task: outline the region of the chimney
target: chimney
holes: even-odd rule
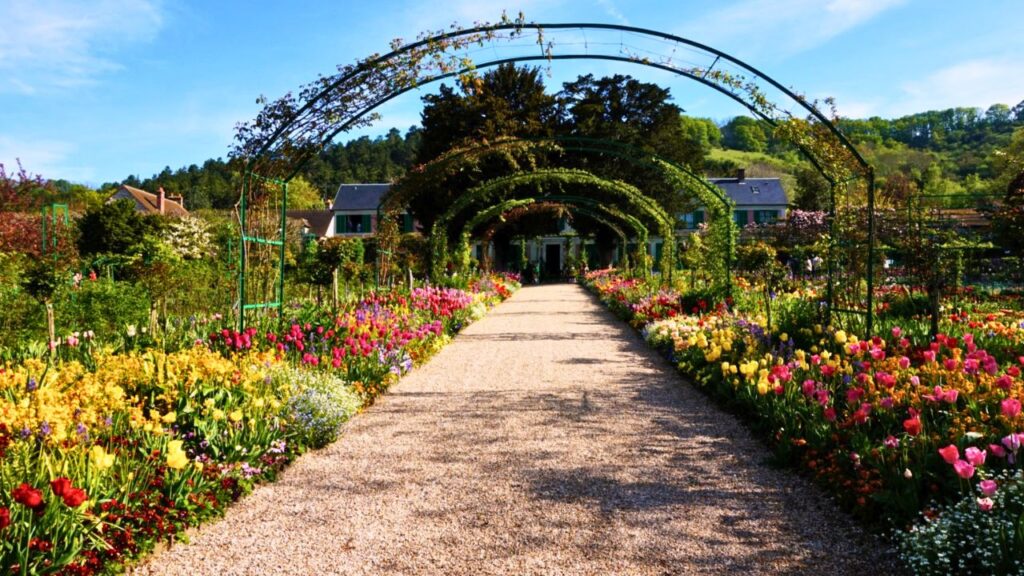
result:
[[[182,195],[174,195],[172,196],[167,196],[166,199],[175,202],[184,209],[184,199]]]
[[[745,179],[745,168],[738,168],[736,171],[736,177],[738,182],[743,182]]]
[[[165,210],[164,208],[165,200],[165,191],[162,186],[158,188],[157,203],[157,209],[158,213],[163,214]]]

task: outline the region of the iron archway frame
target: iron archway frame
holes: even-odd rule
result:
[[[234,156],[244,158],[242,198],[251,193],[250,181],[255,173],[267,171],[280,175],[284,183],[295,177],[305,162],[339,134],[358,125],[370,123],[366,116],[385,103],[422,85],[454,77],[474,74],[477,70],[506,63],[565,60],[608,60],[642,65],[692,79],[732,99],[778,131],[785,124],[793,133],[788,138],[830,184],[829,220],[831,236],[828,262],[829,278],[826,304],[829,314],[850,313],[866,315],[868,333],[872,330],[875,245],[874,195],[875,183],[874,170],[836,125],[813,104],[758,69],[713,47],[678,36],[633,26],[596,23],[564,23],[544,24],[524,21],[522,15],[514,21],[503,15],[501,23],[423,35],[417,41],[403,45],[400,39],[392,43],[392,50],[384,55],[376,55],[340,69],[338,75],[321,78],[301,90],[298,99],[290,94],[267,105],[252,123],[239,126]],[[837,218],[836,201],[837,189],[844,189],[857,179],[866,183],[867,239],[865,310],[835,307],[835,274]],[[683,67],[664,55],[657,61],[633,53],[624,56],[621,43],[619,54],[591,54],[586,41],[584,53],[554,54],[555,42],[545,41],[544,34],[566,30],[615,32],[668,42],[696,53],[711,63]],[[485,46],[489,41],[520,38],[525,30],[536,31],[540,54],[500,58],[479,63],[456,53],[474,45]],[[798,118],[766,97],[762,84],[781,95],[798,110],[807,114],[806,131]],[[241,258],[245,259],[245,230],[243,226]],[[855,291],[861,290],[859,277]]]

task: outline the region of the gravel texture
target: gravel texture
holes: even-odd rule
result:
[[[351,420],[338,443],[299,458],[274,484],[264,485],[229,509],[225,518],[194,533],[189,545],[177,544],[134,570],[134,574],[454,574],[635,575],[704,574],[895,574],[887,548],[863,532],[806,480],[766,465],[767,450],[740,424],[683,381],[675,370],[577,285],[527,287],[462,333],[432,360],[406,377],[372,408]]]

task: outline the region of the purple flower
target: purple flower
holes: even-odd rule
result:
[[[44,421],[40,427],[39,433],[41,437],[49,436],[52,432],[52,428],[48,422]]]
[[[34,378],[30,377],[26,384],[26,392],[32,392],[38,388],[38,383]]]

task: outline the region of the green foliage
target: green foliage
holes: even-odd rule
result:
[[[189,260],[196,260],[209,257],[216,257],[216,252],[213,246],[213,239],[209,226],[205,220],[194,216],[189,216],[177,219],[168,224],[165,234],[164,240],[170,248],[179,258]]]
[[[359,410],[362,404],[360,397],[349,388],[343,379],[329,372],[321,372],[289,366],[276,370],[273,378],[285,383],[291,390],[287,408],[290,419],[293,424],[291,430],[292,440],[302,446],[312,448],[321,448],[334,441],[339,434],[340,426]]]
[[[288,208],[297,210],[314,209],[325,209],[325,203],[320,192],[303,177],[299,176],[288,182]]]
[[[88,210],[78,222],[79,232],[78,248],[82,255],[108,254],[131,255],[140,253],[144,246],[144,240],[147,235],[157,235],[164,226],[164,221],[157,216],[144,216],[136,211],[134,203],[126,198]]]
[[[748,116],[736,116],[721,128],[722,138],[722,143],[726,148],[751,152],[763,152],[767,150],[769,141],[769,134],[762,122]]]
[[[84,280],[77,286],[63,284],[61,296],[55,303],[55,317],[59,335],[80,331],[91,330],[99,334],[109,335],[123,331],[126,325],[146,326],[150,308],[150,297],[141,285],[101,278],[94,281]]]

